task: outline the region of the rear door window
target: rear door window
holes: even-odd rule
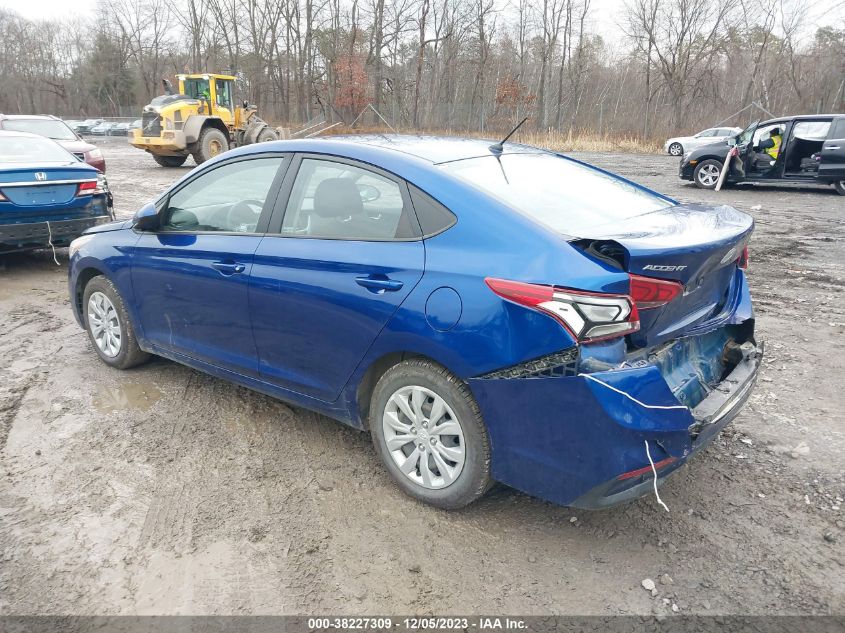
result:
[[[419,237],[419,226],[403,192],[404,184],[368,169],[343,162],[321,159],[306,158],[302,161],[291,191],[281,228],[282,234],[295,237],[372,241],[412,239]]]
[[[845,118],[840,118],[834,120],[831,126],[830,132],[828,136],[829,139],[845,139]]]
[[[452,226],[457,222],[457,218],[449,209],[427,194],[413,185],[409,185],[413,206],[424,237],[430,237],[443,232]]]

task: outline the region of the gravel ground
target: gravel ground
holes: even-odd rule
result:
[[[446,513],[419,504],[399,493],[380,466],[367,436],[322,417],[161,359],[125,373],[110,369],[99,361],[70,313],[66,290],[67,253],[60,250],[58,268],[48,252],[0,257],[0,577],[0,614],[247,614],[348,613],[671,614],[675,604],[680,614],[845,614],[845,517],[843,509],[845,309],[844,282],[845,199],[828,190],[744,186],[717,193],[698,190],[676,178],[677,160],[663,155],[594,154],[577,156],[681,199],[731,204],[757,218],[749,271],[761,335],[768,343],[759,386],[744,411],[716,442],[667,482],[661,493],[672,512],[667,514],[650,498],[602,512],[572,511],[500,487],[465,511]],[[166,170],[119,140],[102,141],[119,216],[124,218],[187,169]],[[656,581],[657,597],[642,588],[644,578]]]

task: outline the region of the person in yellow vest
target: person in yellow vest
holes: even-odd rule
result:
[[[778,127],[776,127],[770,131],[768,138],[760,142],[758,148],[763,151],[758,154],[758,158],[764,161],[768,160],[772,166],[777,159],[782,142],[782,130]]]

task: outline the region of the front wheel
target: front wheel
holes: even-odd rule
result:
[[[120,369],[126,369],[144,363],[150,355],[140,349],[123,300],[112,282],[103,276],[97,276],[88,281],[83,294],[83,312],[87,332],[95,350],[103,362],[110,366]]]
[[[683,146],[679,143],[675,142],[670,145],[668,149],[668,153],[672,156],[681,156],[683,152]]]
[[[165,156],[153,154],[153,157],[156,163],[163,167],[173,168],[180,167],[187,161],[187,155],[183,156]]]
[[[226,151],[229,149],[229,142],[227,136],[219,129],[212,127],[207,127],[201,133],[195,150],[193,156],[196,163],[198,165]]]
[[[837,192],[841,195],[845,196],[845,180],[841,180],[834,183],[834,187]]]
[[[442,509],[456,509],[466,506],[484,494],[492,484],[490,473],[490,441],[477,404],[466,384],[445,369],[427,360],[415,359],[400,363],[387,371],[378,382],[372,395],[369,420],[373,443],[390,476],[401,489],[412,497]]]
[[[718,183],[722,168],[722,163],[716,160],[710,159],[701,162],[695,169],[694,174],[694,181],[697,187],[707,189],[714,189]]]

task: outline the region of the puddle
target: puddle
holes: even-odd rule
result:
[[[142,410],[149,410],[162,396],[161,392],[152,382],[134,382],[120,385],[116,387],[99,386],[93,401],[95,409],[103,413],[129,409]]]

